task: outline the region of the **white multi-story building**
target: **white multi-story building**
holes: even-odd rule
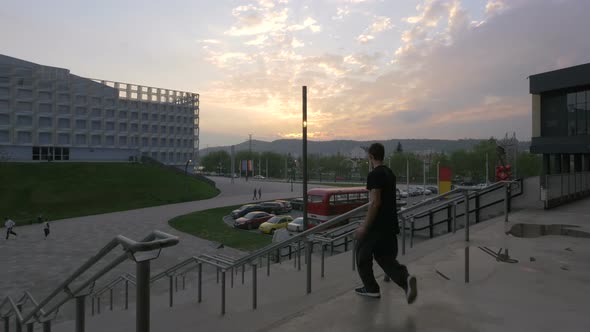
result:
[[[0,159],[12,161],[31,161],[44,160],[67,161],[127,161],[144,155],[170,165],[184,165],[187,161],[196,159],[199,145],[199,94],[111,81],[84,78],[71,74],[70,70],[40,65],[0,54]]]

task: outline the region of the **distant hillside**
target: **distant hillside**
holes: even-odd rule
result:
[[[395,150],[399,141],[404,151],[410,152],[431,151],[447,153],[463,149],[469,149],[483,140],[477,139],[445,140],[429,139],[390,139],[392,140],[379,141],[385,145],[386,153]],[[353,153],[360,147],[368,147],[373,141],[335,140],[331,141],[308,141],[308,154],[333,155],[338,153],[347,155]],[[256,140],[252,140],[252,151],[259,152],[274,152],[282,154],[290,153],[296,156],[301,155],[301,140],[295,139],[283,139],[270,142]],[[205,155],[210,152],[224,150],[228,152],[232,151],[230,146],[221,146],[202,149],[200,151],[201,156]],[[249,141],[235,145],[235,151],[249,150]],[[531,142],[520,142],[520,149],[524,150],[529,148]]]

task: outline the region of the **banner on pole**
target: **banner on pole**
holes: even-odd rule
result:
[[[451,191],[452,172],[451,171],[450,167],[440,167],[439,170],[439,187],[440,193],[438,194],[442,194]]]

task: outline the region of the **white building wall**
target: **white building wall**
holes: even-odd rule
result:
[[[112,152],[118,149],[138,151],[168,164],[183,164],[189,159],[195,160],[199,142],[199,94],[100,80],[93,80],[72,75],[65,69],[43,66],[6,56],[0,55],[0,147],[28,147],[30,152],[32,146],[55,146],[73,148],[86,148],[105,152],[91,155],[117,159],[120,154]],[[20,152],[17,159],[31,160],[31,155],[27,157]]]

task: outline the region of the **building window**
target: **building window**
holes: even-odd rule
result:
[[[158,126],[156,125],[152,125],[151,129],[151,133],[156,134],[158,133]]]
[[[38,123],[39,128],[51,128],[53,125],[53,118],[47,117],[40,117]]]
[[[158,145],[158,139],[156,138],[152,138],[151,141],[151,146],[153,147],[157,147]]]
[[[75,100],[76,104],[86,104],[86,96],[78,95],[77,95]]]
[[[142,121],[148,121],[149,119],[149,114],[147,113],[142,113],[141,118]]]
[[[58,136],[58,144],[65,145],[69,145],[70,143],[70,135],[67,133],[59,133]]]
[[[143,137],[142,140],[142,147],[148,147],[149,142],[148,139],[149,138]]]
[[[148,133],[149,131],[149,126],[147,124],[143,124],[142,127],[142,133]]]
[[[96,146],[97,145],[101,145],[102,139],[103,138],[99,135],[92,135],[91,138],[91,144]]]
[[[20,112],[31,112],[32,110],[32,103],[30,102],[17,102],[16,106],[16,110]]]
[[[85,130],[87,127],[87,121],[85,120],[76,120],[76,129],[78,129]]]
[[[136,112],[131,112],[131,120],[137,120],[138,118],[138,113]]]
[[[75,137],[77,146],[78,145],[86,145],[87,143],[87,138],[85,134],[77,134]]]
[[[20,115],[18,115],[17,118],[17,126],[31,127],[32,125],[32,116]]]
[[[39,92],[39,99],[43,101],[49,101],[51,100],[53,95],[52,94],[51,92]]]
[[[69,103],[70,101],[70,96],[71,95],[62,93],[58,95],[58,102],[63,103]]]
[[[79,116],[86,116],[87,114],[87,109],[84,107],[76,107],[76,115]]]
[[[109,109],[105,110],[105,117],[108,118],[114,118],[115,116],[115,111],[112,109]]]
[[[127,131],[127,124],[125,123],[119,123],[119,131]]]
[[[20,144],[28,144],[32,143],[32,136],[31,132],[27,131],[18,131],[17,134],[17,143]]]
[[[166,120],[166,115],[161,115],[160,118],[160,122],[165,122]]]
[[[102,116],[102,110],[97,108],[93,108],[91,114],[92,117],[96,117],[101,118]]]
[[[114,144],[114,136],[108,135],[110,136],[105,136],[105,145],[109,146],[113,146]]]
[[[9,125],[10,121],[10,115],[8,114],[0,114],[0,125]]]
[[[58,114],[65,115],[70,115],[70,107],[66,105],[59,105],[58,108]]]
[[[160,133],[163,135],[167,134],[166,133],[166,126],[160,126]]]
[[[127,119],[127,112],[125,111],[119,111],[119,119]]]
[[[0,142],[5,143],[9,142],[9,134],[8,130],[0,130]]]
[[[94,130],[101,130],[102,128],[102,122],[100,120],[96,121],[96,120],[91,122],[91,129]]]
[[[167,142],[168,141],[164,138],[161,138],[160,141],[160,145],[161,147],[165,147]]]
[[[70,129],[70,119],[69,119],[62,118],[58,119],[58,128],[61,129]]]
[[[39,144],[43,144],[44,145],[48,144],[52,144],[52,133],[45,132],[41,132],[38,137],[39,139]]]
[[[132,123],[130,126],[130,132],[135,133],[139,132],[138,131],[138,124]]]
[[[106,123],[105,121],[105,130],[110,131],[114,131],[115,129],[115,123],[111,121],[107,121]]]
[[[157,122],[158,120],[158,114],[152,114],[151,116],[151,120],[154,122]]]
[[[584,135],[588,135],[590,127],[590,119],[588,119],[588,102],[590,98],[590,91],[578,91],[580,92],[568,93],[567,96],[567,136]]]

